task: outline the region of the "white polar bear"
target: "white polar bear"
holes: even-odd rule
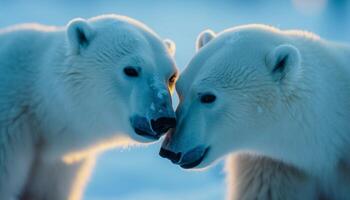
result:
[[[198,51],[181,76],[176,87],[181,100],[177,110],[177,129],[169,134],[163,144],[160,155],[185,168],[204,168],[225,155],[234,153],[227,163],[229,182],[229,199],[249,200],[254,199],[334,199],[341,200],[350,198],[350,47],[321,39],[313,34],[300,31],[282,31],[272,27],[261,25],[245,25],[226,30],[218,35],[209,30],[200,34],[197,41]]]
[[[177,74],[172,54],[175,52],[175,45],[169,40],[163,41],[151,30],[141,23],[126,17],[114,15],[105,15],[86,20],[82,19],[74,19],[64,28],[50,27],[34,24],[23,25],[7,28],[0,31],[0,194],[0,200],[26,199],[47,200],[79,199],[94,161],[95,154],[107,148],[138,142],[145,143],[155,141],[170,128],[175,126],[175,114],[172,108],[171,93]]]

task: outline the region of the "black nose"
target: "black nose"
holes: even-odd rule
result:
[[[151,122],[152,129],[158,134],[162,134],[167,132],[170,128],[175,128],[176,124],[176,119],[171,117],[161,117],[155,120],[152,119]]]
[[[130,118],[130,122],[136,134],[153,140],[157,140],[161,137],[152,131],[149,123],[147,119],[147,118],[141,116],[135,115]]]
[[[159,154],[161,157],[169,159],[171,162],[175,164],[179,162],[181,158],[181,153],[179,152],[180,153],[175,153],[166,149],[162,148],[161,147]]]

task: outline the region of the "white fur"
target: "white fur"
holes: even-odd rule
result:
[[[158,108],[158,100],[153,96],[160,91],[165,92],[169,99],[170,94],[167,81],[176,70],[172,57],[161,39],[151,30],[141,23],[127,17],[112,15],[108,15],[87,19],[75,19],[63,28],[51,27],[35,24],[21,25],[0,30],[0,200],[30,199],[43,200],[67,199],[76,200],[80,198],[93,165],[97,153],[108,148],[140,142],[151,142],[150,140],[135,134],[130,125],[129,117],[133,114],[148,115],[154,111],[149,109],[150,105],[154,105]],[[136,66],[142,70],[139,78],[126,77],[122,69],[127,66]],[[175,46],[170,49],[175,52]]]
[[[251,200],[251,199],[268,200],[280,199],[287,200],[309,200],[318,198],[318,194],[315,185],[315,180],[294,167],[289,166],[280,161],[276,161],[267,157],[245,153],[240,153],[242,154],[233,155],[228,158],[226,164],[228,176],[227,179],[228,199]]]
[[[249,152],[228,163],[227,167],[230,180],[230,199],[311,199],[315,198],[346,199],[350,198],[350,122],[350,47],[342,44],[326,41],[311,33],[299,31],[285,31],[262,25],[245,25],[223,31],[200,48],[177,82],[177,88],[181,101],[177,109],[178,123],[176,131],[172,133],[164,147],[171,151],[185,153],[197,146],[211,147],[209,151],[197,168],[202,168],[208,166],[223,156],[233,153],[232,157],[243,152]],[[216,101],[211,104],[202,104],[199,100],[201,95],[209,92],[216,95]]]

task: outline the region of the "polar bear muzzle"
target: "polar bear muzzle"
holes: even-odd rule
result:
[[[145,117],[139,116],[140,115],[136,115],[132,117],[131,117],[130,121],[135,133],[141,136],[148,138],[148,139],[157,140],[171,128],[175,128],[176,124],[176,120],[175,117],[171,116],[167,117],[161,117],[154,119],[149,120]]]
[[[176,120],[175,117],[160,117],[160,118],[153,120],[152,118],[151,122],[151,126],[154,131],[158,134],[162,134],[167,132],[169,129],[174,128],[175,128],[176,124]]]
[[[160,150],[159,154],[161,157],[169,159],[172,163],[176,164],[185,169],[190,169],[195,167],[202,163],[203,159],[204,160],[208,153],[210,149],[210,147],[200,146],[198,146],[184,153],[180,152],[176,153],[163,147]]]

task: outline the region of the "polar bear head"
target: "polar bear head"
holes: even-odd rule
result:
[[[108,15],[87,19],[74,19],[66,27],[66,53],[63,70],[59,69],[60,81],[53,89],[62,88],[62,95],[56,94],[55,98],[61,98],[64,103],[64,107],[61,114],[65,117],[58,117],[57,121],[67,120],[78,136],[69,136],[73,141],[81,143],[96,143],[111,139],[117,134],[124,136],[138,142],[149,142],[157,140],[163,134],[175,125],[175,114],[172,107],[171,93],[177,78],[177,70],[173,58],[175,47],[174,43],[169,40],[163,40],[146,26],[130,18],[113,15]]]
[[[197,53],[181,75],[176,87],[180,99],[180,103],[176,111],[178,124],[175,130],[168,134],[163,144],[160,155],[169,159],[184,168],[200,168],[205,167],[229,152],[238,151],[253,151],[264,152],[276,150],[272,143],[273,140],[283,143],[285,135],[279,134],[281,129],[293,129],[288,121],[286,115],[300,99],[298,92],[297,83],[302,75],[300,50],[293,45],[293,39],[283,32],[274,28],[261,25],[247,25],[229,29],[217,35],[212,31],[205,31],[200,34],[197,41]],[[264,145],[272,145],[270,149]]]

